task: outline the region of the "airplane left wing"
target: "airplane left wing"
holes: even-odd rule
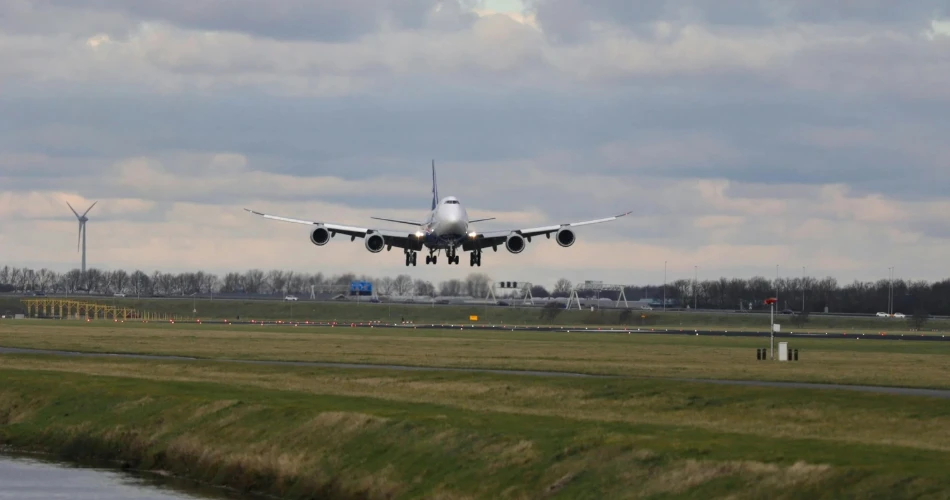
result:
[[[473,232],[463,245],[463,250],[468,251],[490,247],[497,249],[497,246],[504,245],[510,235],[515,234],[522,236],[530,243],[532,237],[543,236],[550,238],[551,233],[557,233],[564,229],[609,222],[628,215],[633,212],[627,212],[615,216],[592,220],[524,229],[517,229],[496,231],[480,232]],[[570,243],[573,244],[573,235]]]
[[[403,231],[357,227],[332,223],[305,220],[285,217],[267,214],[245,208],[244,210],[252,214],[268,219],[286,222],[322,227],[329,231],[331,237],[337,234],[343,234],[351,237],[351,242],[357,238],[364,238],[375,233],[383,236],[387,246],[420,251],[422,247],[422,239],[415,233]]]

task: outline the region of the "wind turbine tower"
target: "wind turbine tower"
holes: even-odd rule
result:
[[[79,251],[81,246],[81,278],[84,283],[86,268],[86,224],[89,220],[86,216],[92,208],[96,205],[97,201],[96,200],[81,216],[67,201],[67,204],[72,211],[77,217],[79,225],[79,231],[77,243],[77,251]]]

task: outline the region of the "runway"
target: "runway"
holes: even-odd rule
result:
[[[651,380],[741,386],[820,390],[839,390],[891,395],[930,397],[950,400],[950,390],[877,386],[768,381],[648,377],[615,376],[553,371],[514,370],[446,367],[431,367],[396,365],[267,360],[210,359],[168,355],[150,355],[115,353],[99,353],[0,347],[0,355],[7,354],[48,355],[68,357],[133,359],[160,361],[211,362],[274,366],[320,367],[327,368],[431,372],[446,372],[479,373],[521,376],[606,379]]]

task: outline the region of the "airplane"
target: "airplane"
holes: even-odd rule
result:
[[[512,254],[522,253],[533,237],[545,236],[549,239],[555,233],[555,241],[562,247],[570,247],[577,239],[573,228],[612,221],[632,213],[628,212],[619,215],[595,220],[531,228],[481,232],[470,228],[471,224],[495,219],[489,218],[469,220],[467,212],[456,196],[449,196],[439,199],[434,159],[432,165],[432,191],[431,210],[423,222],[387,218],[371,217],[372,219],[416,226],[414,231],[367,228],[317,221],[309,221],[266,214],[246,208],[244,210],[258,216],[274,220],[316,226],[310,233],[310,240],[314,245],[323,246],[339,233],[348,236],[352,242],[358,237],[364,239],[365,248],[372,253],[378,253],[385,249],[390,252],[393,246],[404,250],[406,266],[417,266],[417,252],[427,251],[426,264],[436,264],[440,253],[444,250],[449,264],[458,265],[460,260],[458,250],[470,252],[470,267],[481,266],[483,250],[491,247],[496,253],[502,244]]]

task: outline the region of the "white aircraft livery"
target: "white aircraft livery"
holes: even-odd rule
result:
[[[580,222],[532,228],[482,232],[471,229],[470,224],[495,219],[491,218],[469,220],[467,212],[456,197],[450,196],[439,199],[434,160],[432,166],[432,201],[431,210],[424,222],[374,217],[373,219],[416,226],[417,230],[413,231],[364,228],[324,222],[302,220],[265,214],[245,208],[248,212],[269,219],[315,226],[310,233],[310,241],[317,246],[324,246],[337,234],[349,235],[352,242],[358,237],[364,239],[365,248],[370,252],[376,253],[396,247],[404,250],[406,266],[416,266],[417,252],[427,250],[426,264],[436,264],[439,254],[444,250],[449,264],[459,265],[458,249],[470,253],[470,266],[481,266],[482,250],[491,247],[495,252],[501,244],[512,254],[521,253],[532,238],[543,235],[549,239],[555,233],[555,240],[561,247],[570,247],[575,241],[574,227],[613,221],[632,212],[627,212],[616,216]]]

